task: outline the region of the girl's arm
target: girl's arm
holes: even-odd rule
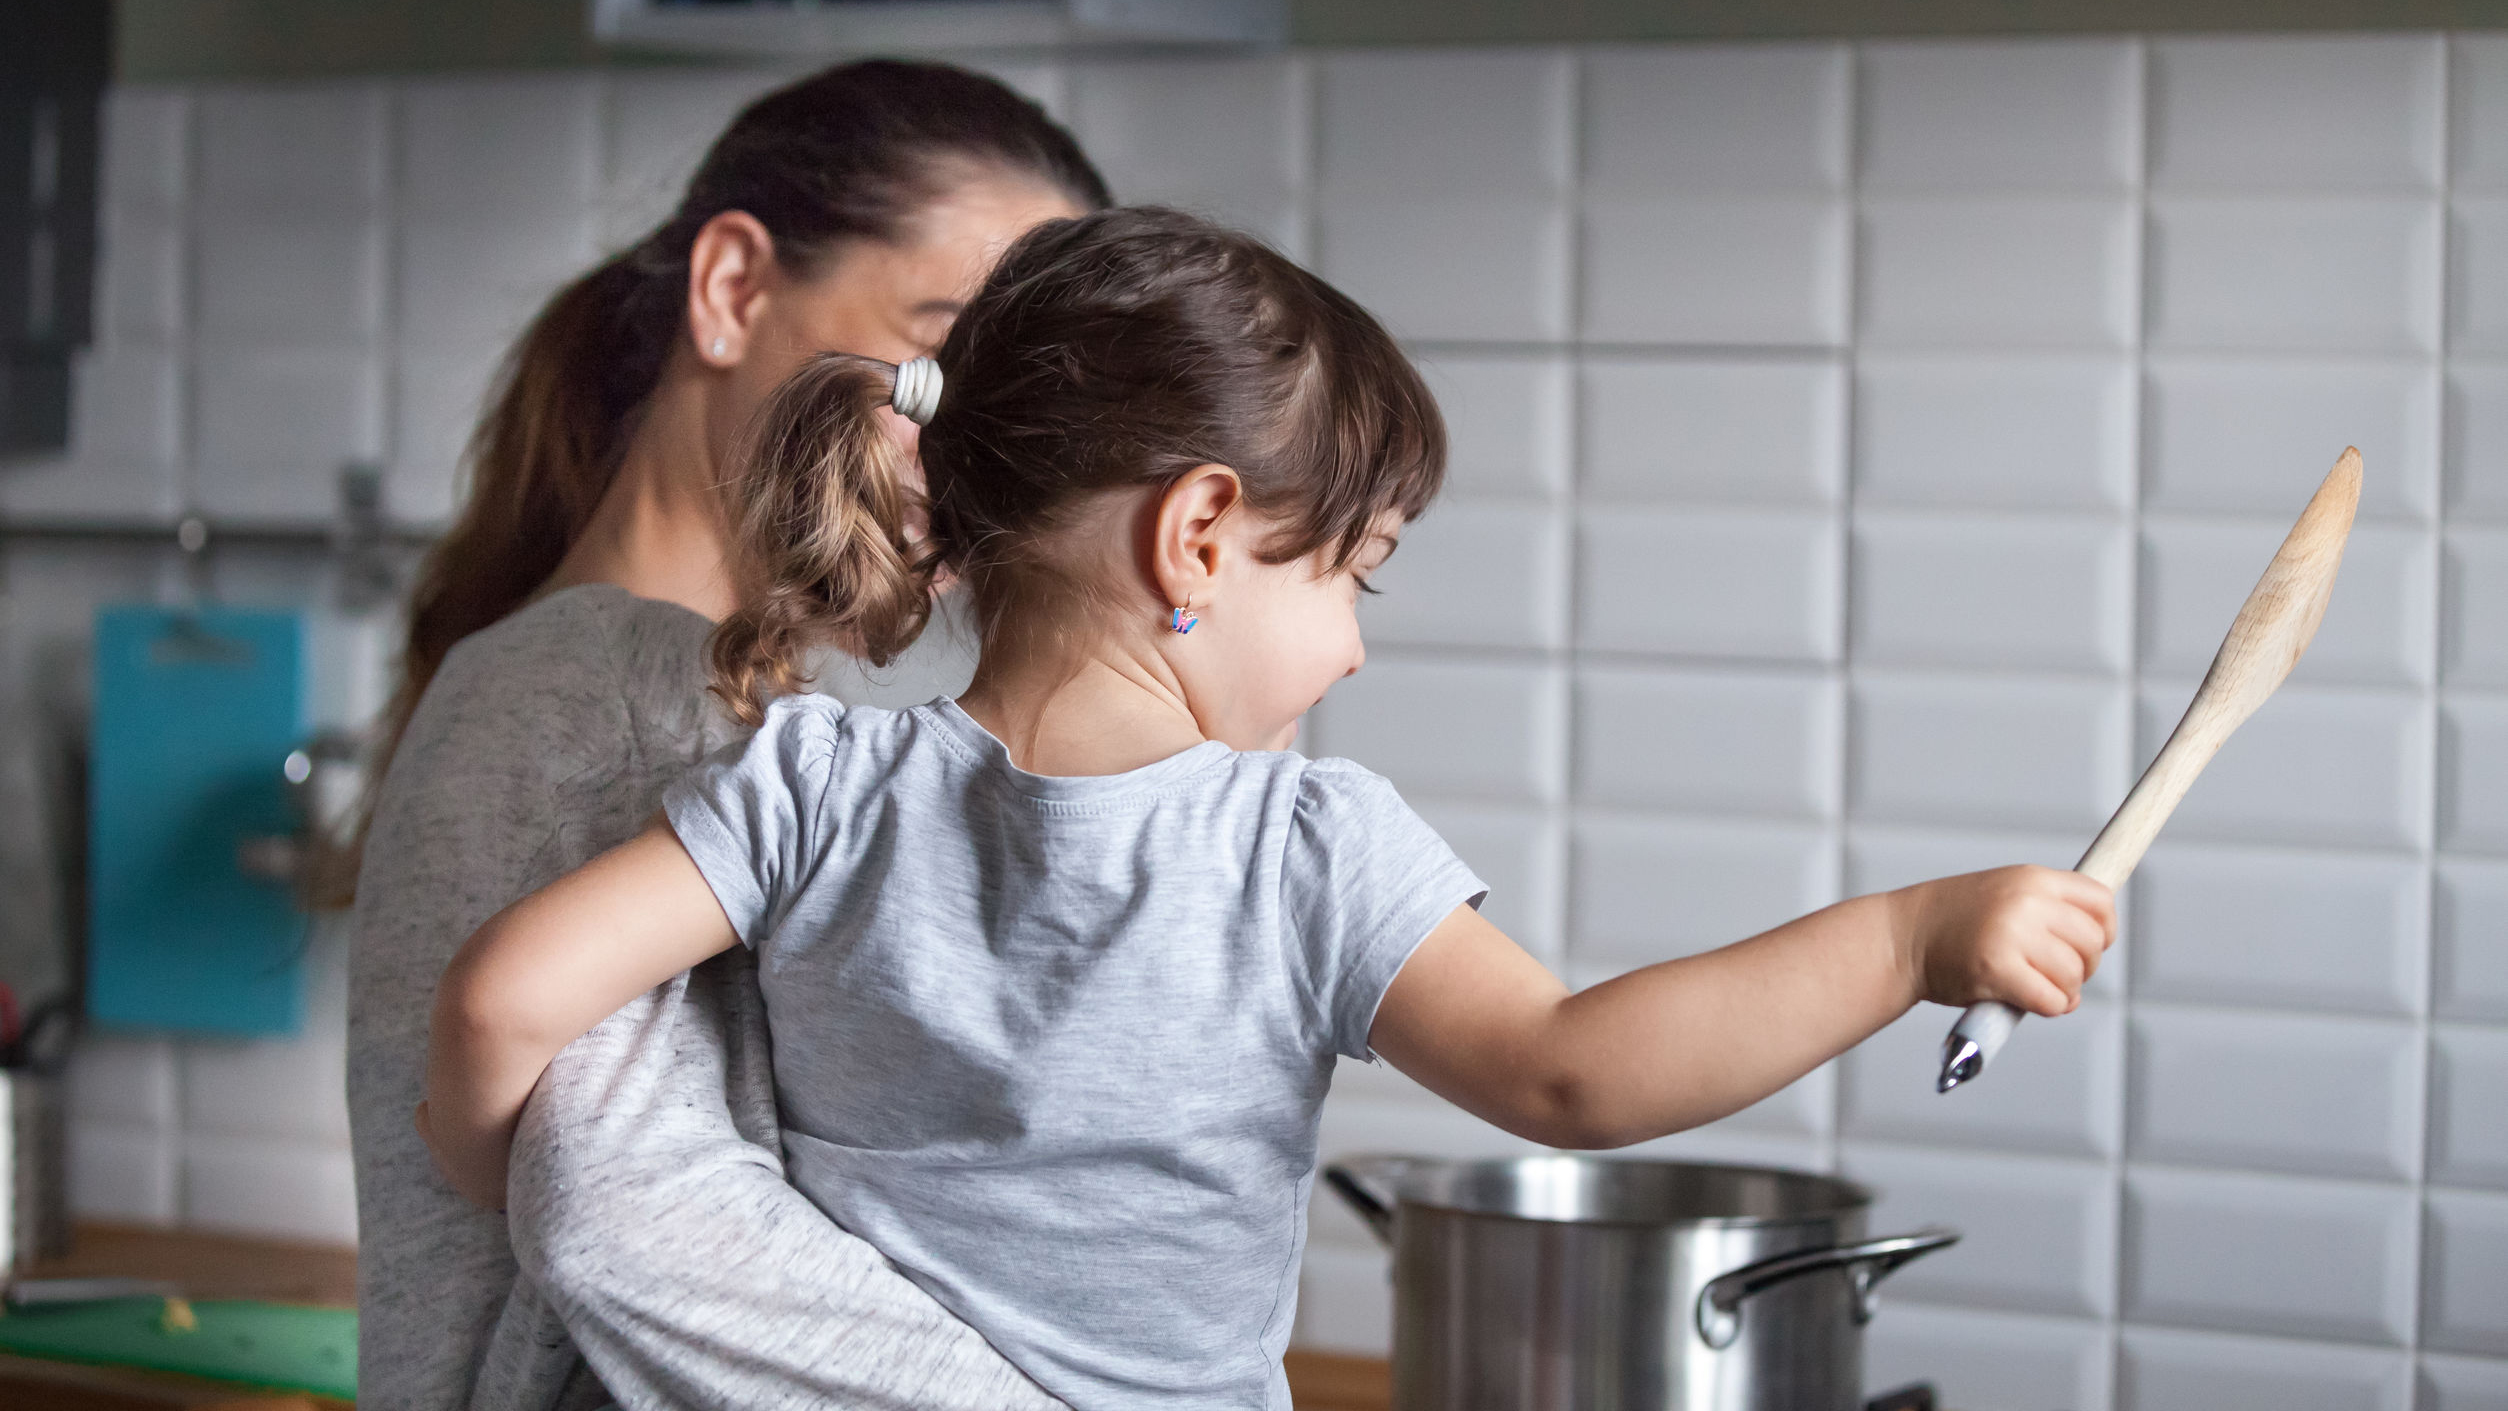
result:
[[[417,1122],[447,1180],[467,1198],[492,1210],[504,1206],[508,1155],[516,1120],[552,1057],[636,996],[739,942],[710,886],[668,825],[657,817],[642,833],[496,915],[462,947],[439,981],[432,1017],[426,1084]]]
[[[1429,935],[1388,988],[1371,1031],[1370,1044],[1394,1066],[1454,1103],[1518,1135],[1561,1148],[1613,1148],[1712,1121],[1765,1097],[1872,1034],[1921,1000],[1957,1005],[1996,998],[2042,1016],[2068,1013],[2114,932],[2113,896],[2103,884],[2077,873],[2014,866],[1849,900],[1719,950],[1654,965],[1575,994],[1470,907],[1458,908]]]

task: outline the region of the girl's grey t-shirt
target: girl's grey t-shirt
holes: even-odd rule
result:
[[[864,1237],[1055,1396],[1093,1411],[1181,1405],[1288,1409],[1280,1362],[1291,1328],[1320,1109],[1337,1055],[1372,1058],[1367,1036],[1387,985],[1433,926],[1487,889],[1383,779],[1350,762],[1201,745],[1129,774],[1079,778],[1034,776],[950,700],[891,712],[805,697],[776,702],[759,732],[671,788],[668,818],[761,967],[790,1178],[842,1226]]]
[[[782,1182],[766,1032],[750,954],[724,954],[642,996],[557,1057],[539,1088],[515,1151],[524,1186],[511,1218],[528,1256],[519,1267],[506,1217],[472,1208],[443,1181],[410,1119],[422,1089],[428,1018],[437,980],[453,953],[488,916],[644,827],[671,781],[737,733],[706,695],[707,618],[603,584],[559,590],[466,638],[448,655],[402,738],[378,801],[359,886],[352,950],[348,1082],[359,1208],[360,1406],[372,1411],[574,1411],[597,1406],[999,1408],[1040,1402],[982,1341],[862,1260],[859,1245]],[[876,678],[842,661],[827,662],[835,690],[917,701],[967,680],[973,652],[963,613],[944,599],[941,617],[907,661]],[[620,1209],[669,1212],[642,1224],[603,1218]],[[669,1191],[702,1188],[711,1200],[670,1206]],[[523,1268],[562,1275],[542,1289]]]

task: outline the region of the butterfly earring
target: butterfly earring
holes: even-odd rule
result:
[[[1200,619],[1189,607],[1177,607],[1172,610],[1169,624],[1170,630],[1179,635],[1189,634]]]

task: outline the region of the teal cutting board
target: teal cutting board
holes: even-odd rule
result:
[[[196,1329],[170,1333],[163,1325],[165,1302],[158,1298],[134,1298],[12,1310],[0,1317],[0,1351],[26,1357],[179,1373],[264,1387],[306,1391],[343,1400],[355,1398],[357,1313],[353,1310],[235,1301],[195,1302]]]
[[[289,833],[296,827],[282,766],[305,734],[304,623],[293,613],[220,609],[180,612],[151,607],[114,607],[97,614],[94,642],[94,710],[90,757],[89,1013],[101,1024],[238,1036],[293,1034],[302,1017],[304,921],[285,885],[251,878],[237,866],[238,845],[249,836]]]

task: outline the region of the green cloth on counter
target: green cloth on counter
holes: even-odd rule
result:
[[[168,1332],[164,1325],[166,1299],[136,1297],[9,1310],[0,1320],[0,1351],[24,1357],[160,1371],[346,1399],[356,1395],[357,1313],[353,1310],[244,1301],[198,1301],[191,1304],[199,1325],[192,1331]]]

